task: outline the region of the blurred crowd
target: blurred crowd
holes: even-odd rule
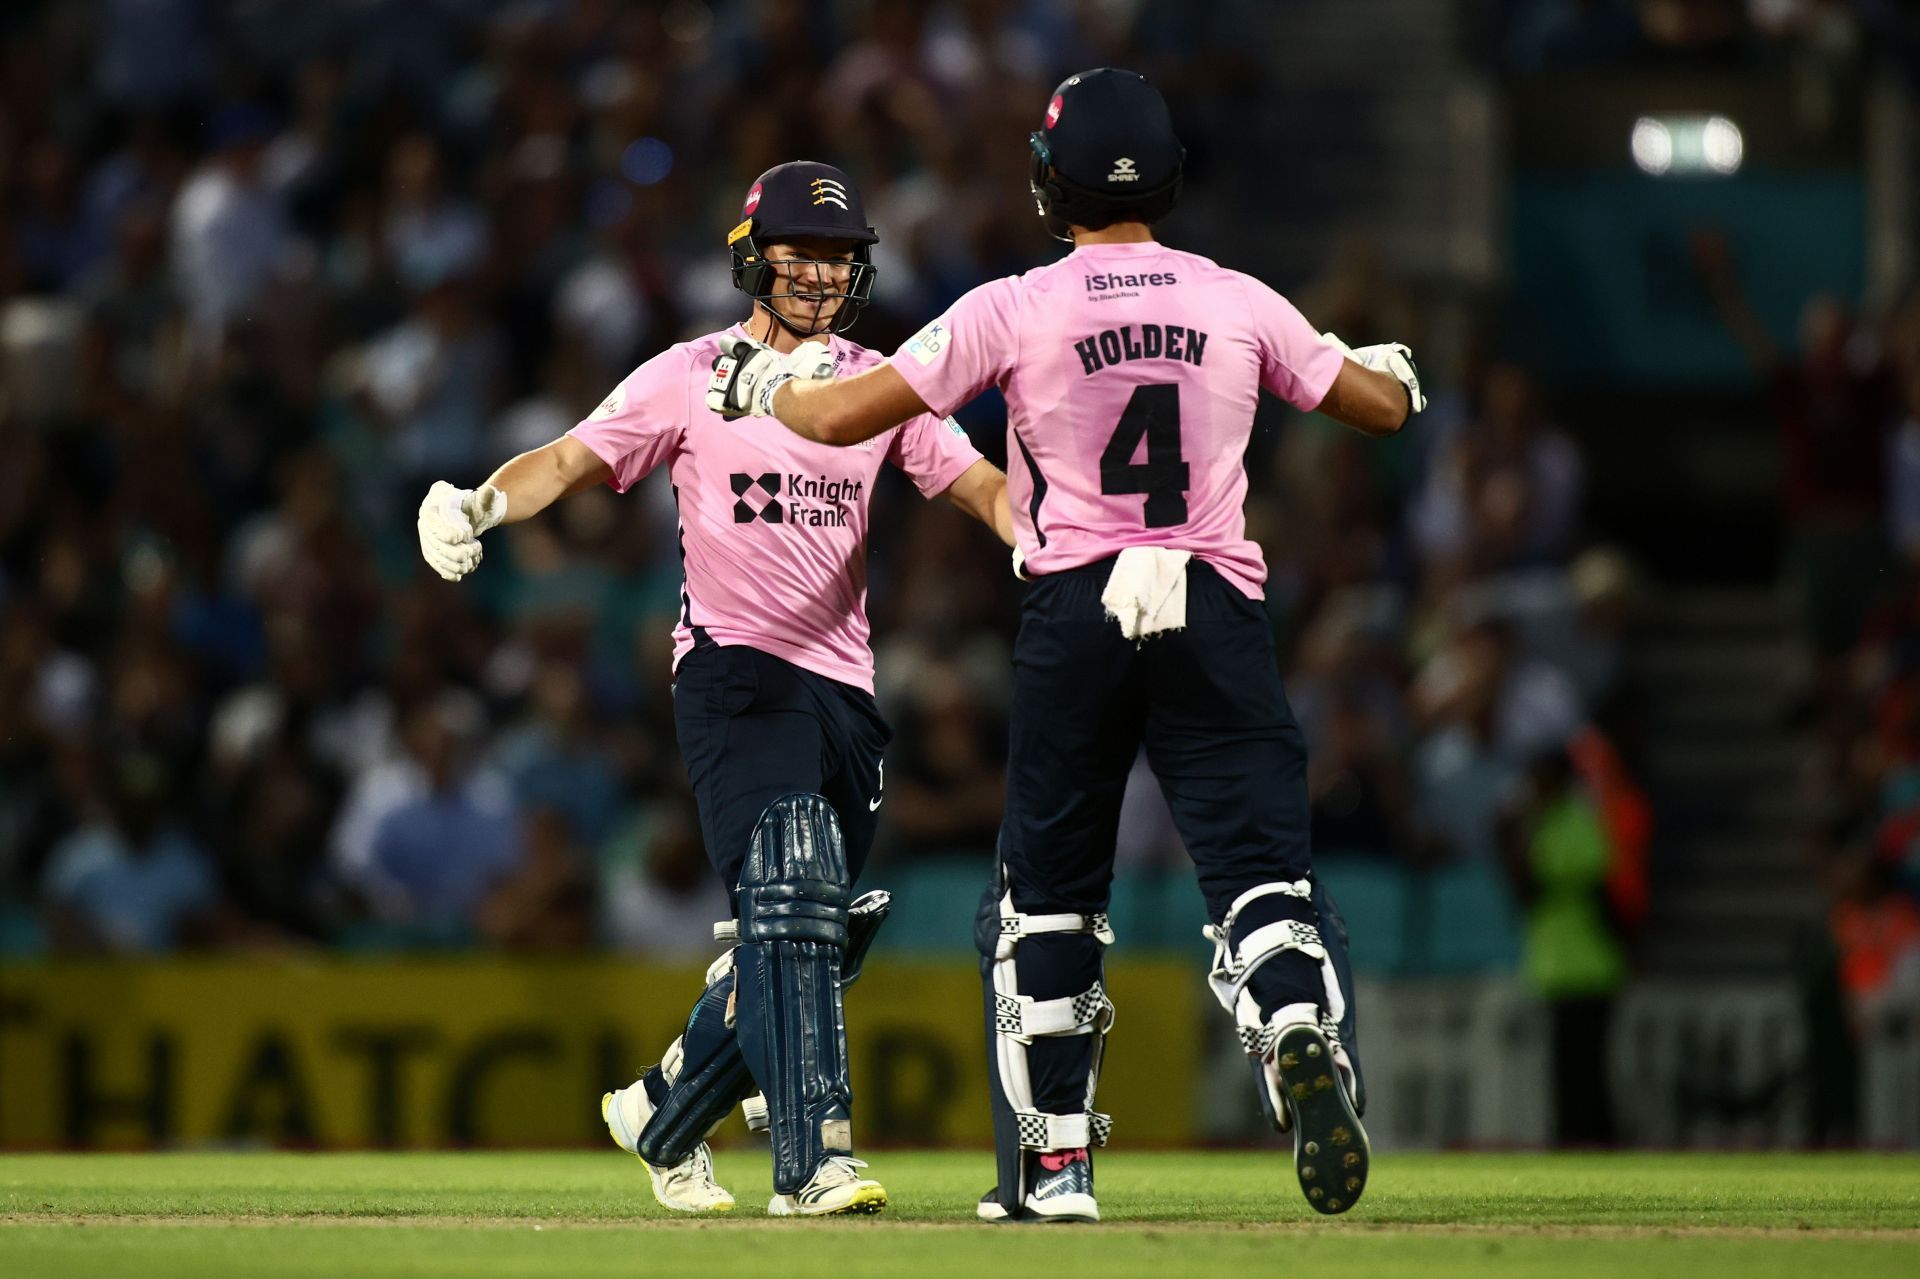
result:
[[[1775,375],[1785,425],[1804,442],[1793,505],[1792,548],[1815,642],[1816,662],[1805,707],[1817,748],[1807,778],[1820,822],[1813,841],[1815,867],[1830,902],[1829,921],[1840,983],[1857,1018],[1871,1018],[1880,1007],[1920,1000],[1920,295],[1909,295],[1882,315],[1857,317],[1829,299],[1810,304],[1800,353],[1778,357]]]
[[[647,354],[740,317],[722,240],[754,175],[785,158],[830,158],[857,175],[881,237],[876,303],[853,336],[886,350],[971,285],[1051,258],[1025,192],[1023,138],[1053,82],[1085,64],[1139,65],[1166,87],[1204,186],[1207,148],[1257,74],[1233,44],[1235,6],[1024,0],[847,3],[396,0],[294,6],[246,0],[10,3],[0,15],[0,907],[0,952],[338,945],[702,951],[727,905],[709,871],[671,734],[669,650],[679,571],[664,475],[621,498],[601,489],[490,537],[485,567],[456,588],[417,563],[412,513],[431,479],[473,484],[503,458],[560,434]],[[1324,856],[1491,867],[1566,943],[1528,959],[1575,993],[1618,981],[1620,925],[1644,908],[1647,812],[1631,779],[1633,572],[1583,527],[1584,459],[1523,369],[1471,345],[1456,372],[1429,367],[1435,406],[1403,437],[1378,445],[1269,405],[1250,454],[1249,523],[1273,570],[1268,597],[1294,704],[1311,740],[1314,836]],[[871,596],[881,704],[896,728],[878,866],[963,856],[985,868],[1001,808],[1009,642],[1018,599],[1001,550],[957,513],[897,483],[875,494]],[[1357,342],[1428,339],[1424,307],[1364,240],[1282,284],[1316,324]],[[1126,869],[1184,863],[1155,788],[1142,776],[1124,823]],[[1174,241],[1231,259],[1199,193],[1170,229]],[[983,451],[1005,457],[991,396],[963,416]]]
[[[1705,287],[1726,326],[1747,353],[1779,432],[1783,469],[1785,582],[1799,609],[1799,629],[1813,663],[1804,687],[1791,694],[1790,716],[1809,730],[1814,746],[1803,781],[1815,824],[1811,841],[1813,868],[1826,897],[1828,928],[1840,988],[1857,1018],[1887,1003],[1920,997],[1920,289],[1910,288],[1884,305],[1866,308],[1824,293],[1805,300],[1794,345],[1779,344],[1759,321],[1738,282],[1736,264],[1723,237],[1708,231],[1695,237],[1694,254]]]
[[[1493,0],[1490,14],[1499,28],[1498,47],[1507,68],[1522,73],[1575,70],[1629,64],[1737,65],[1781,61],[1806,63],[1809,70],[1858,62],[1869,40],[1884,42],[1910,39],[1912,16],[1901,0]]]

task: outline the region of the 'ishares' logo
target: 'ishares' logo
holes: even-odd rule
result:
[[[735,499],[733,514],[736,525],[757,522],[813,527],[847,527],[851,507],[861,499],[865,482],[857,479],[832,479],[822,476],[732,473],[729,479]]]

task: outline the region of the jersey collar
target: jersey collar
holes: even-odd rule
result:
[[[1166,246],[1158,241],[1145,241],[1143,242],[1099,244],[1078,246],[1068,255],[1074,257],[1095,255],[1127,257],[1146,256],[1166,251]]]

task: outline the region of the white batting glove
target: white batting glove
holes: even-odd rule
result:
[[[709,409],[730,419],[745,416],[772,416],[772,396],[780,386],[796,377],[809,380],[832,377],[835,365],[827,344],[815,341],[805,342],[784,357],[765,344],[749,338],[740,338],[727,345],[713,363],[713,373],[705,399]]]
[[[1336,347],[1348,358],[1371,370],[1385,373],[1399,381],[1406,390],[1409,402],[1409,417],[1422,411],[1427,405],[1410,347],[1400,343],[1379,344],[1352,349],[1335,334],[1321,334],[1321,343]]]
[[[477,537],[504,521],[508,496],[487,483],[476,489],[461,489],[443,480],[433,483],[419,509],[417,525],[422,557],[443,579],[456,582],[475,569],[484,555]]]

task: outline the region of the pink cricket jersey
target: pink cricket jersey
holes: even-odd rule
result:
[[[1136,545],[1190,550],[1251,598],[1260,598],[1267,571],[1259,547],[1245,537],[1243,460],[1261,387],[1304,410],[1317,408],[1337,376],[1344,360],[1284,297],[1252,277],[1155,243],[1082,246],[1057,263],[975,288],[900,348],[890,361],[936,415],[949,413],[990,386],[1001,387],[1009,407],[1009,495],[1019,546],[1030,571],[1045,574],[1088,564]]]
[[[746,335],[739,326],[674,346],[633,371],[593,413],[570,432],[612,467],[611,486],[621,493],[662,463],[668,464],[678,508],[685,581],[675,635],[675,664],[693,646],[697,629],[721,646],[748,645],[824,676],[872,692],[873,668],[866,611],[866,541],[872,488],[883,462],[903,470],[927,498],[941,494],[981,457],[956,423],[931,415],[917,417],[860,445],[844,448],[805,441],[771,419],[726,419],[708,410],[703,399],[722,340]],[[842,376],[881,364],[882,356],[835,336],[828,342]]]

